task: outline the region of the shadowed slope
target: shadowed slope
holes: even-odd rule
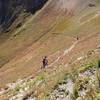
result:
[[[6,32],[5,34],[9,32],[9,31],[11,32],[14,28],[18,27],[17,28],[21,26],[24,22],[26,17],[32,14],[33,14],[42,8],[48,0],[23,0],[25,1],[21,0],[0,0],[0,16],[1,14],[0,19],[0,32],[3,33],[1,32]],[[13,22],[16,21],[16,23]],[[12,26],[14,27],[11,27]]]

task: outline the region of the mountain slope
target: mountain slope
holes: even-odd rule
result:
[[[20,78],[27,77],[32,74],[33,76],[37,75],[39,69],[40,72],[42,57],[46,55],[47,55],[49,60],[49,64],[52,65],[51,68],[55,67],[53,66],[58,66],[62,64],[64,65],[71,62],[77,58],[100,45],[100,6],[99,8],[100,3],[96,0],[86,0],[88,1],[80,0],[69,0],[49,0],[41,10],[34,15],[29,16],[26,21],[22,26],[15,30],[10,33],[9,38],[7,37],[5,41],[6,36],[4,34],[1,38],[0,47],[0,62],[1,66],[0,71],[0,86],[3,86],[8,83],[16,80]],[[58,57],[63,54],[63,52],[67,50],[68,49],[67,53],[57,61]],[[70,45],[71,47],[75,41],[75,46],[69,51]],[[78,44],[76,39],[77,35],[79,38]],[[56,61],[57,62],[55,64],[54,61]],[[51,64],[54,63],[53,65]]]
[[[21,0],[12,0],[14,1],[10,0],[0,0],[0,6],[1,4],[0,9],[0,16],[1,14],[0,19],[0,28],[1,26],[0,31],[3,32],[7,32],[11,31],[15,28],[17,27],[17,28],[21,26],[25,20],[27,16],[28,16],[35,13],[37,11],[42,8],[47,1],[48,0],[23,0],[25,1]],[[16,19],[17,20],[16,23],[13,24],[13,23]],[[14,26],[11,28],[9,27]]]

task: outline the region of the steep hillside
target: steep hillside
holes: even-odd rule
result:
[[[13,23],[15,20],[19,21],[16,23],[14,23],[14,25],[13,29],[22,25],[25,20],[25,19],[28,15],[33,14],[37,11],[43,7],[47,0],[23,0],[25,1],[21,0],[0,0],[0,16],[1,14],[0,19],[0,23],[1,29],[0,31],[3,32],[1,31],[6,32],[10,32],[8,31],[12,30],[12,28],[9,28]],[[19,20],[16,19],[18,19],[19,17]]]
[[[25,21],[22,25],[18,25],[18,28],[14,28],[14,30],[10,31],[6,34],[3,34],[0,38],[0,86],[2,87],[4,86],[8,83],[14,82],[18,79],[22,79],[31,75],[34,77],[36,76],[40,73],[47,75],[52,75],[52,69],[55,74],[55,67],[58,74],[59,73],[59,69],[58,71],[57,68],[65,70],[63,72],[70,72],[72,67],[73,66],[69,65],[78,59],[80,59],[85,55],[89,54],[87,55],[89,56],[93,53],[93,59],[96,56],[100,57],[99,54],[95,55],[97,54],[93,51],[97,48],[99,48],[100,44],[100,1],[98,0],[48,0],[48,1],[39,11],[32,15],[32,14],[27,17],[26,17]],[[46,71],[41,70],[42,63],[41,65],[41,63],[43,56],[47,56],[49,61],[49,65]],[[56,82],[53,80],[58,80],[57,74],[52,80],[50,80],[49,89],[53,88],[57,81]],[[11,29],[19,20],[20,22],[20,17],[16,18],[18,19],[15,19],[10,27]],[[73,69],[77,69],[77,67],[84,63],[86,60],[83,59],[81,63],[80,62],[76,63],[75,68]],[[22,16],[21,18],[23,18],[24,13],[20,13],[19,16]],[[24,9],[22,8],[21,7],[21,11],[25,11],[23,10],[27,8],[25,5]],[[30,10],[26,12],[30,12],[33,13],[34,10]],[[91,59],[91,57],[87,57],[87,61]],[[32,7],[34,6],[30,6],[28,7]],[[60,73],[62,76],[62,72]],[[23,3],[20,4],[23,5]]]

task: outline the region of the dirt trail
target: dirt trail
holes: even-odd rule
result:
[[[63,51],[63,54],[59,55],[61,56],[58,56],[56,60],[47,67],[50,67],[52,66],[56,63],[63,57],[71,51],[75,46],[78,42],[77,40],[76,42],[72,44],[69,48]]]
[[[77,45],[80,43],[87,41],[88,41],[89,38],[94,37],[98,35],[98,33],[95,33],[91,35],[88,35],[85,37],[81,39],[80,39],[72,44],[70,47],[65,49],[61,55],[57,57],[57,59],[52,62],[48,67],[50,67],[54,65],[56,63],[61,59],[71,52],[76,46]],[[60,51],[59,52],[60,54]],[[73,50],[73,52],[74,52],[74,51]]]
[[[58,52],[54,55],[58,54],[56,55],[61,54],[56,58],[55,59],[53,62],[52,61],[48,67],[49,68],[53,67],[53,65],[58,64],[56,63],[62,62],[62,58],[66,59],[66,62],[68,58],[70,61],[70,57],[74,56],[73,55],[76,51],[76,49],[74,53],[74,48],[78,48],[75,46],[78,46],[78,43],[80,46],[80,43],[83,43],[87,41],[88,44],[89,39],[92,37],[94,37],[98,35],[98,33],[94,33],[96,34],[88,35],[85,37],[78,40],[80,41],[75,41],[70,47],[65,49],[66,50],[60,51],[56,51]],[[25,59],[23,55],[22,59],[23,57],[22,61],[27,61],[33,58],[32,57],[34,51],[30,52],[27,56],[26,54]],[[1,76],[5,74],[2,73],[7,73],[15,71],[15,68],[11,68],[13,69],[9,69],[4,72],[0,73],[0,77],[3,77]],[[41,73],[42,70],[38,68],[34,73],[34,77],[40,73]],[[50,55],[51,56],[50,54],[48,57],[48,59]],[[31,55],[31,56],[30,57],[30,55]],[[70,55],[70,56],[69,57],[69,55]],[[29,58],[28,59],[28,57],[29,57]],[[15,63],[16,63],[16,62],[15,61]]]
[[[54,67],[52,66],[54,65],[58,63],[56,62],[60,62],[59,61],[63,59],[61,58],[63,58],[71,53],[71,51],[75,52],[73,51],[76,46],[81,43],[84,43],[85,41],[89,42],[87,41],[92,37],[94,37],[98,35],[98,33],[95,33],[91,35],[87,35],[87,36],[83,38],[78,40],[79,41],[76,40],[70,47],[65,49],[62,53],[61,51],[56,52],[60,54],[60,53],[62,54],[58,56],[52,63],[48,65],[47,69],[50,68]],[[82,56],[77,58],[73,63],[81,60],[84,59],[85,56],[84,55]],[[36,76],[43,71],[41,69],[38,71],[37,72],[35,75]],[[65,66],[66,68],[68,65],[68,63],[66,63]]]

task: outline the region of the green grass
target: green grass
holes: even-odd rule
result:
[[[43,75],[39,75],[41,76],[37,76],[37,81],[44,81],[45,79]]]
[[[100,0],[96,0],[97,3],[100,3]]]
[[[92,67],[94,67],[94,64],[92,63],[88,64],[87,64],[83,66],[81,66],[80,65],[79,72],[83,72]]]

